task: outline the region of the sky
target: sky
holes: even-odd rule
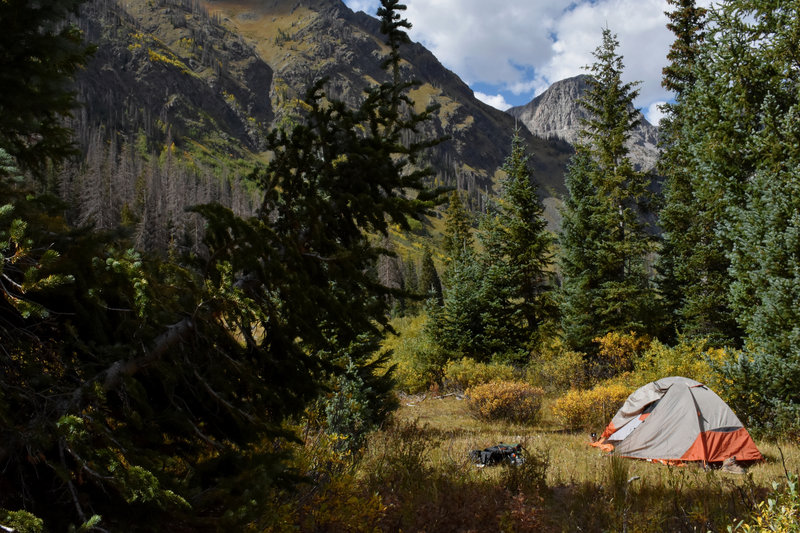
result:
[[[635,103],[651,123],[657,124],[661,116],[658,107],[672,97],[661,85],[662,68],[667,64],[666,55],[675,36],[666,28],[667,0],[404,0],[407,9],[403,14],[412,25],[409,37],[427,47],[444,65],[455,73],[472,88],[477,98],[501,110],[528,103],[553,82],[587,72],[583,67],[594,62],[592,53],[600,43],[604,26],[616,34],[625,67],[623,81],[640,81],[640,94]],[[380,0],[343,0],[351,9],[375,15]],[[712,0],[699,0],[696,4],[708,7]]]

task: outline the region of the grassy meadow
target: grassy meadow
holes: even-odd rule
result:
[[[401,404],[391,424],[374,434],[358,460],[332,452],[330,437],[309,438],[300,456],[302,466],[318,480],[292,495],[283,494],[283,508],[265,528],[277,531],[625,531],[647,532],[682,531],[765,531],[736,526],[741,520],[755,524],[753,514],[773,489],[773,482],[786,483],[786,473],[800,470],[800,447],[795,443],[773,443],[756,441],[766,461],[751,467],[746,474],[733,474],[693,465],[675,467],[612,457],[588,445],[589,433],[563,431],[550,416],[547,402],[537,425],[486,422],[474,419],[461,396],[432,393],[400,396]],[[515,467],[498,466],[481,468],[469,461],[469,451],[501,443],[521,443],[527,451],[525,464]]]

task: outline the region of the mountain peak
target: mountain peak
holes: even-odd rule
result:
[[[545,91],[527,104],[511,108],[506,112],[519,120],[532,134],[547,139],[559,139],[574,145],[578,142],[583,119],[589,118],[589,114],[580,104],[580,100],[589,88],[590,75],[583,74],[555,82]],[[641,116],[641,125],[634,130],[628,144],[631,159],[634,164],[643,169],[651,169],[658,159],[658,129]]]

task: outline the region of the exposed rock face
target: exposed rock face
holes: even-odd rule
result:
[[[340,0],[205,0],[203,4],[224,26],[250,43],[275,74],[270,93],[277,118],[282,114],[281,100],[303,96],[306,88],[315,80],[326,77],[328,94],[356,106],[368,85],[385,80],[387,75],[380,67],[380,61],[387,50],[378,20],[362,12],[354,13]],[[451,139],[433,148],[429,159],[441,182],[469,192],[470,206],[479,210],[496,181],[496,173],[509,153],[515,123],[512,117],[477,100],[472,91],[460,78],[443,66],[431,52],[417,42],[402,48],[402,77],[421,82],[410,94],[419,112],[431,103],[441,107],[421,134],[429,138],[447,136]],[[566,143],[539,138],[524,132],[530,148],[535,175],[542,197],[560,196],[564,193],[563,174],[571,149]]]
[[[589,88],[588,75],[580,75],[575,77],[555,82],[543,93],[527,104],[509,109],[507,112],[525,125],[531,133],[542,138],[563,140],[573,145],[578,142],[583,119],[588,118],[588,112],[580,105],[579,101]],[[658,129],[652,125],[642,116],[640,125],[634,130],[628,145],[632,162],[641,169],[650,169],[655,166],[658,156]]]
[[[388,78],[379,65],[387,50],[378,20],[361,12],[355,13],[340,0],[87,0],[79,21],[89,40],[98,44],[98,52],[80,79],[78,90],[84,106],[84,129],[102,127],[130,134],[142,131],[154,147],[173,141],[179,149],[201,149],[220,160],[234,158],[263,160],[267,132],[296,111],[296,103],[318,79],[327,78],[325,89],[328,95],[356,106],[364,96],[364,89]],[[419,135],[427,138],[450,137],[431,151],[427,161],[437,171],[437,181],[469,192],[470,208],[481,209],[497,183],[497,172],[509,152],[515,125],[512,117],[477,100],[469,87],[419,43],[402,47],[401,76],[421,82],[410,94],[419,112],[432,103],[441,107]],[[564,194],[563,174],[572,149],[567,143],[540,138],[524,131],[541,196],[559,198]]]

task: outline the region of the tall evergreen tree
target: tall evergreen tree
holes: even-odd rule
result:
[[[729,0],[718,7],[710,45],[715,68],[724,73],[717,95],[732,115],[725,120],[734,123],[727,127],[744,136],[740,143],[727,145],[728,156],[741,164],[735,175],[738,195],[725,197],[726,218],[720,222],[717,232],[727,238],[726,256],[729,260],[729,302],[734,315],[745,336],[746,355],[727,368],[737,394],[732,403],[754,424],[779,432],[800,432],[800,292],[800,121],[800,73],[797,68],[797,51],[800,46],[800,23],[797,16],[800,2],[770,2],[762,0]]]
[[[573,171],[587,176],[576,175],[572,181],[576,187],[582,187],[586,179],[591,198],[577,200],[579,210],[591,205],[587,219],[576,222],[571,228],[585,227],[595,240],[583,245],[576,242],[576,236],[565,232],[561,242],[565,257],[577,258],[582,254],[571,254],[570,246],[591,246],[594,264],[563,263],[565,308],[570,313],[564,315],[565,330],[583,330],[585,335],[578,337],[567,336],[567,341],[573,348],[588,352],[592,351],[590,339],[615,330],[649,331],[655,319],[657,301],[647,273],[646,262],[654,248],[641,217],[649,208],[648,175],[633,168],[626,143],[632,131],[639,123],[639,113],[632,105],[638,93],[634,83],[622,83],[623,58],[617,54],[618,41],[607,27],[603,32],[603,41],[593,54],[596,60],[588,69],[592,74],[589,91],[581,102],[591,115],[583,124],[582,139]],[[583,286],[590,294],[579,294],[578,286]],[[566,325],[587,322],[579,328]],[[597,284],[584,285],[593,277]],[[575,218],[568,208],[565,217]],[[596,272],[587,277],[589,268]]]
[[[446,256],[446,260],[448,265],[453,261],[457,260],[464,254],[473,249],[474,241],[472,233],[472,223],[469,213],[465,207],[458,190],[453,190],[450,194],[448,207],[446,211],[446,219],[444,231],[443,249]]]
[[[470,216],[463,203],[459,191],[455,190],[450,193],[448,208],[446,212],[443,246],[446,260],[443,283],[443,301],[441,309],[429,308],[433,312],[428,327],[428,333],[437,345],[456,358],[465,355],[481,359],[486,357],[483,347],[484,325],[482,318],[483,307],[480,295],[482,291],[484,272],[482,266],[477,260]]]
[[[563,217],[559,239],[560,245],[559,266],[562,279],[560,311],[563,334],[567,345],[586,352],[591,350],[591,341],[599,333],[587,312],[600,306],[598,289],[603,285],[603,272],[600,268],[600,249],[596,244],[604,239],[604,228],[595,223],[595,214],[601,207],[590,177],[597,171],[589,153],[580,146],[569,163],[565,180],[568,193],[562,212]]]
[[[658,219],[663,231],[663,243],[658,268],[661,275],[660,286],[667,307],[673,314],[677,330],[686,335],[704,337],[719,345],[739,340],[740,333],[727,302],[728,266],[723,239],[719,238],[713,228],[724,218],[724,206],[719,197],[719,184],[712,181],[704,185],[703,173],[694,154],[703,141],[704,131],[712,123],[704,118],[706,114],[719,117],[718,105],[713,93],[715,84],[705,65],[705,27],[707,11],[688,0],[672,0],[675,10],[668,14],[671,22],[668,26],[677,36],[668,56],[671,62],[664,70],[663,86],[675,92],[675,103],[666,105],[667,116],[662,125],[662,155],[658,168],[665,177],[664,204]],[[699,100],[702,89],[710,92]]]
[[[409,84],[389,81],[370,90],[356,110],[325,96],[319,83],[309,94],[308,112],[294,129],[271,136],[275,159],[255,177],[264,188],[264,200],[257,216],[245,219],[216,204],[198,208],[208,219],[206,242],[210,254],[198,270],[137,254],[121,236],[68,230],[58,207],[19,188],[11,160],[0,152],[0,271],[4,291],[0,300],[0,464],[0,508],[14,510],[24,508],[45,519],[47,528],[60,531],[88,522],[115,531],[239,529],[264,509],[252,502],[265,501],[267,488],[279,480],[292,480],[277,444],[294,437],[283,428],[285,418],[302,411],[331,377],[343,376],[347,386],[338,387],[347,395],[355,386],[369,409],[364,428],[378,423],[391,405],[391,375],[375,347],[387,321],[386,289],[369,275],[381,251],[366,237],[419,215],[433,204],[423,184],[430,171],[416,165],[419,151],[430,143],[405,144],[403,140],[427,115],[416,114],[406,94]],[[384,17],[397,29],[396,3],[384,0]],[[388,44],[393,53],[401,43],[397,33]]]
[[[83,0],[45,0],[34,2],[23,0],[7,0],[0,3],[0,18],[3,30],[0,34],[0,148],[4,148],[16,161],[23,171],[32,171],[41,175],[50,163],[59,161],[65,156],[73,153],[72,132],[63,124],[63,117],[69,116],[77,104],[70,86],[74,74],[84,63],[91,50],[83,41],[80,31],[68,21],[69,16],[76,13]]]
[[[485,295],[497,302],[493,313],[487,310],[487,316],[495,325],[496,336],[508,350],[520,350],[534,340],[539,329],[554,312],[548,294],[551,287],[548,271],[552,259],[551,251],[552,237],[546,229],[546,222],[543,217],[544,210],[538,197],[522,139],[516,131],[512,139],[511,152],[500,169],[506,174],[502,181],[496,208],[488,212],[483,218],[479,235],[483,248],[480,259],[487,271]]]
[[[426,245],[423,250],[423,254],[420,265],[420,272],[418,282],[418,293],[425,296],[432,297],[438,305],[442,305],[443,301],[443,296],[441,280],[435,265],[430,247]]]

